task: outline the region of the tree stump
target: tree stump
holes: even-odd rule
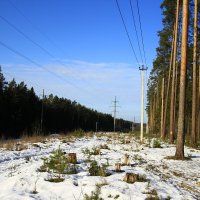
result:
[[[71,163],[76,164],[77,162],[77,160],[76,153],[69,153],[67,157],[68,162]]]
[[[130,139],[131,138],[125,137],[124,142],[125,144],[129,144],[131,142]]]
[[[129,165],[130,163],[129,155],[127,154],[125,154],[124,157],[124,165]]]
[[[126,173],[125,178],[124,176],[123,181],[127,182],[128,183],[134,183],[139,180],[139,175],[138,174],[130,173]]]
[[[120,172],[121,170],[121,163],[115,163],[115,170],[116,172]]]
[[[101,155],[101,150],[102,149],[98,148],[96,150],[96,155]]]

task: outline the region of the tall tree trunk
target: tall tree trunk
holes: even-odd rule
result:
[[[157,132],[155,129],[156,121],[156,109],[157,111],[156,106],[156,91],[154,94],[153,108],[153,131],[155,134],[155,130],[156,132],[156,136],[157,134]]]
[[[186,71],[187,59],[187,55],[188,35],[188,14],[189,0],[183,0],[183,9],[182,18],[183,18],[182,25],[182,35],[181,54],[181,60],[180,79],[180,87],[179,104],[178,123],[178,127],[177,140],[175,157],[178,159],[184,159],[184,133],[185,107],[185,96],[186,76]]]
[[[178,75],[178,63],[176,64],[176,68],[175,83],[175,93],[174,108],[174,132],[176,132],[176,127],[177,129],[176,122],[176,109],[177,95],[177,89]]]
[[[160,109],[159,105],[160,106],[159,102],[160,103],[159,99],[160,100],[159,96],[160,98],[159,89],[159,80],[158,78],[157,87],[156,97],[155,108],[155,124],[156,130],[156,134],[159,134],[159,126],[156,126],[157,125],[156,120],[158,116],[159,112],[159,107]]]
[[[170,59],[169,70],[168,75],[167,88],[165,102],[165,106],[164,113],[163,122],[162,137],[164,138],[166,134],[166,119],[167,115],[168,101],[169,93],[170,83],[171,75],[172,61],[173,57],[174,45],[174,39],[175,27],[175,23],[174,26],[173,35],[172,42],[172,46]]]
[[[198,0],[195,0],[194,17],[194,41],[193,58],[193,85],[192,102],[192,129],[191,142],[193,147],[196,147],[196,142],[197,144],[196,137],[196,118],[197,114],[196,111],[197,97],[196,92],[197,86],[196,88],[197,80],[196,72],[197,64],[197,37],[198,15]]]
[[[155,130],[155,108],[156,110],[155,105],[155,100],[156,96],[155,98],[156,93],[154,93],[154,95],[152,99],[152,124],[151,131],[152,129],[152,134],[154,134]]]
[[[170,143],[173,143],[174,141],[174,135],[175,127],[174,129],[175,123],[174,113],[175,95],[175,75],[176,69],[177,53],[177,48],[178,34],[178,30],[179,8],[179,0],[177,0],[176,15],[175,26],[174,43],[173,61],[173,65],[172,82],[171,94],[170,111]]]
[[[164,110],[164,86],[165,82],[164,78],[164,74],[163,73],[162,81],[162,85],[161,100],[161,125],[160,130],[161,136],[162,138],[163,128],[163,124]]]
[[[149,119],[150,117],[149,122],[149,127],[150,133],[152,133],[153,121],[153,101],[152,98],[150,102],[149,113]]]
[[[199,77],[198,83],[199,81],[198,92],[198,103],[197,101],[198,105],[198,140],[200,137],[200,55],[199,57],[199,62],[198,66],[199,70],[199,76],[198,79]]]

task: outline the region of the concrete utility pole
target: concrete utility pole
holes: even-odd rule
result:
[[[96,122],[96,133],[98,129],[98,122]]]
[[[114,133],[116,129],[116,119],[117,107],[120,107],[116,105],[118,104],[116,103],[120,102],[116,100],[116,96],[115,95],[115,100],[113,102],[114,105],[113,108],[114,122]]]
[[[43,88],[42,101],[41,114],[41,133],[39,134],[42,134],[43,130],[43,111],[44,97],[44,90]]]
[[[140,66],[139,69],[142,73],[142,84],[141,99],[141,131],[140,138],[140,142],[143,142],[143,130],[144,116],[144,71],[148,70],[147,69],[147,67],[145,68],[143,64],[141,68]]]
[[[132,132],[133,132],[135,128],[134,129],[135,123],[135,117],[134,115],[134,120],[132,124]]]
[[[135,115],[134,118],[131,129],[132,131],[132,133],[135,129],[134,125],[135,127]]]

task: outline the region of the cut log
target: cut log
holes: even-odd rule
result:
[[[68,162],[71,163],[76,164],[77,162],[77,158],[76,153],[69,153],[67,157]]]
[[[123,181],[127,182],[128,183],[134,183],[139,180],[139,175],[138,174],[130,173],[126,173],[125,178],[124,176]]]
[[[115,163],[115,170],[116,172],[120,172],[121,170],[121,163]]]
[[[130,155],[126,154],[124,156],[124,165],[130,165],[130,161],[129,156]]]

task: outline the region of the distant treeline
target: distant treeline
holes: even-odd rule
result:
[[[45,99],[40,99],[35,93],[33,88],[28,89],[24,82],[16,83],[14,79],[10,82],[6,82],[0,67],[0,134],[1,138],[17,138],[23,135],[41,134],[60,133],[67,133],[74,130],[78,129],[82,129],[85,131],[96,131],[96,123],[99,130],[104,131],[113,131],[113,118],[111,115],[98,112],[95,110],[87,108],[74,101],[69,100],[64,98],[60,98],[56,96],[51,95],[43,97]],[[122,131],[129,131],[131,126],[131,122],[121,119],[117,119],[117,130]],[[42,129],[41,126],[41,118],[43,118]],[[42,109],[43,106],[43,117],[41,117]]]

